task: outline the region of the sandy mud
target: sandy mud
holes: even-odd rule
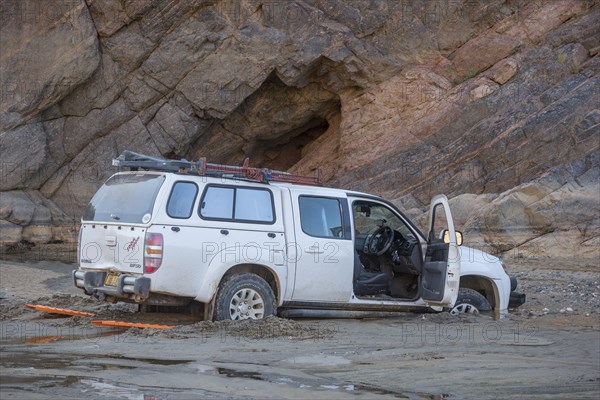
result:
[[[525,305],[498,321],[487,315],[454,317],[447,314],[405,314],[389,318],[346,320],[293,320],[273,317],[259,322],[200,322],[194,315],[179,313],[139,313],[134,305],[100,303],[81,294],[72,284],[70,277],[71,264],[54,261],[25,262],[3,260],[0,269],[0,390],[3,399],[46,398],[184,399],[193,398],[306,398],[321,399],[358,398],[445,399],[546,398],[597,399],[600,395],[600,326],[598,316],[600,281],[598,273],[584,267],[537,263],[512,267],[529,299]],[[116,329],[90,325],[93,319],[104,319],[177,325],[172,329]],[[22,307],[27,303],[42,304],[96,313],[95,317],[57,317]]]

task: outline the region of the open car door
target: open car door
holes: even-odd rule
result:
[[[421,282],[422,290],[422,298],[433,304],[440,306],[449,306],[454,304],[458,294],[460,275],[460,253],[458,247],[456,234],[447,197],[443,194],[433,197],[430,208],[427,245]],[[448,243],[444,242],[443,238],[439,237],[435,232],[442,229],[447,229],[449,238]]]

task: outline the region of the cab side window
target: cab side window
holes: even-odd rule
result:
[[[235,189],[228,187],[208,187],[202,200],[200,213],[202,217],[217,219],[233,219],[233,205]]]
[[[235,218],[242,220],[266,222],[270,222],[274,220],[271,196],[270,192],[265,190],[261,190],[238,188],[236,189],[235,208]]]
[[[167,213],[171,218],[186,219],[191,216],[198,189],[197,185],[192,182],[185,182],[181,181],[174,184],[167,204]]]
[[[246,187],[207,186],[201,201],[199,213],[203,219],[211,220],[223,220],[237,222],[243,222],[267,224],[273,224],[275,219],[273,195],[271,191],[266,189]]]
[[[339,199],[319,197],[300,196],[298,200],[299,204],[301,225],[303,231],[310,236],[324,238],[344,238],[344,232],[342,220],[342,206]]]

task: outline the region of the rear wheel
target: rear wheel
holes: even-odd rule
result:
[[[241,273],[229,277],[224,280],[220,286],[215,303],[215,316],[216,320],[230,320],[261,319],[275,314],[276,308],[275,298],[273,291],[269,285],[263,278],[251,273]]]
[[[460,288],[457,299],[453,307],[449,311],[451,315],[466,314],[479,314],[480,311],[491,311],[491,306],[487,299],[480,293],[472,289],[466,288]]]

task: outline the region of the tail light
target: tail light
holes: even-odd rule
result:
[[[162,234],[158,233],[146,233],[145,239],[144,252],[144,273],[152,273],[156,271],[161,265],[162,261],[164,243]]]

